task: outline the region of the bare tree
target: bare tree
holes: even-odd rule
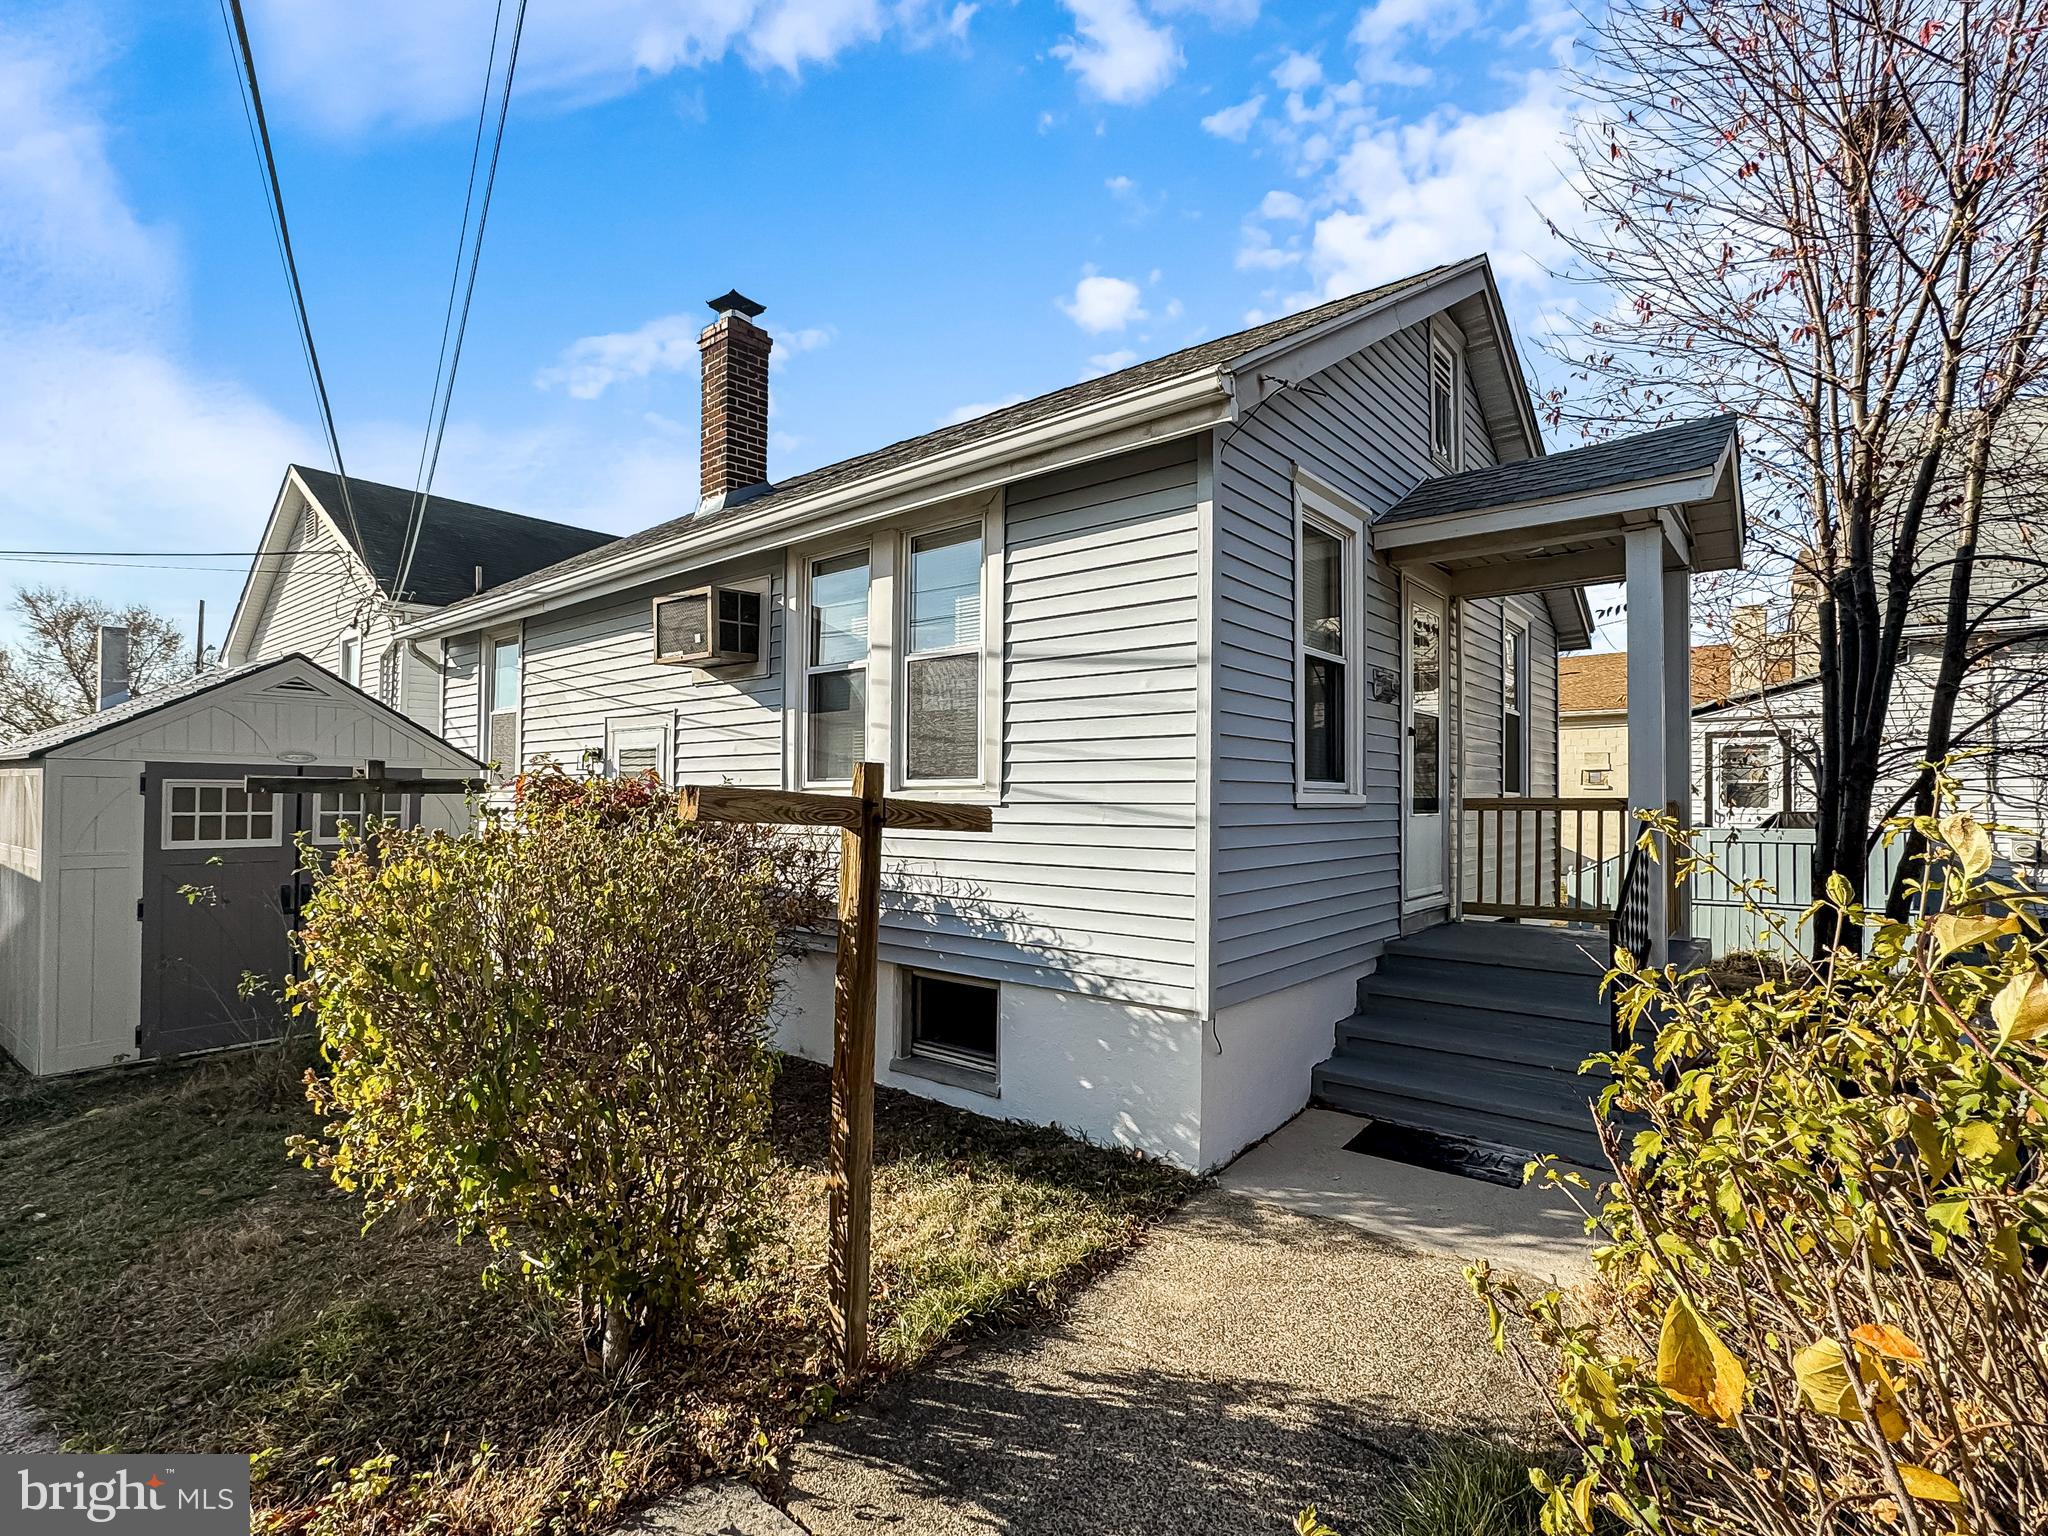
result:
[[[59,588],[18,588],[12,604],[24,632],[19,644],[0,647],[0,741],[69,721],[96,709],[98,699],[96,640],[100,625],[125,625],[129,632],[130,689],[136,696],[156,690],[181,672],[186,659],[185,640],[176,623],[138,603],[123,610]]]
[[[1821,699],[1815,885],[1839,872],[1859,894],[1882,810],[1876,803],[1889,714],[1911,634],[1930,620],[1944,627],[1943,676],[1955,691],[1979,656],[1978,525],[1995,499],[1991,467],[2009,417],[2042,383],[2043,242],[2048,230],[2048,9],[2037,0],[1712,0],[1617,0],[1596,25],[1577,84],[1587,105],[1572,143],[1588,220],[1565,240],[1598,308],[1560,348],[1572,377],[1548,398],[1552,420],[1636,428],[1710,409],[1738,413],[1746,437],[1753,553],[1779,581],[1803,570],[1816,584]],[[1922,751],[1937,758],[1953,747],[1960,718],[1931,710]],[[1937,580],[1954,601],[1930,606],[1925,594]],[[1860,941],[1829,929],[1815,943]]]

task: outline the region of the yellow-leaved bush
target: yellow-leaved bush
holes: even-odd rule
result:
[[[825,913],[819,843],[762,828],[686,826],[653,780],[582,780],[547,771],[522,781],[514,810],[480,815],[461,837],[382,824],[331,854],[306,850],[327,865],[305,913],[293,1007],[316,1021],[324,1070],[307,1073],[308,1095],[325,1120],[321,1136],[295,1139],[294,1152],[364,1199],[369,1221],[401,1208],[452,1220],[459,1235],[485,1239],[506,1271],[603,1319],[607,1360],[617,1359],[649,1326],[688,1312],[710,1286],[737,1273],[768,1224],[771,1005],[796,936]]]
[[[1783,933],[1783,970],[1724,984],[1713,971],[1617,969],[1609,978],[1634,1045],[1586,1064],[1610,1077],[1598,1104],[1612,1171],[1597,1178],[1544,1159],[1531,1178],[1573,1191],[1598,1238],[1596,1284],[1580,1294],[1537,1289],[1477,1265],[1468,1273],[1492,1320],[1495,1340],[1544,1385],[1581,1464],[1563,1477],[1533,1472],[1553,1536],[1599,1528],[1685,1536],[1810,1532],[2048,1532],[2048,1116],[2048,899],[1996,869],[1986,830],[1964,815],[1922,823],[1933,850],[1908,923],[1842,907],[1866,934],[1865,951],[1806,961],[1798,934]],[[1677,879],[1705,864],[1677,827],[1660,820]],[[1837,890],[1808,919],[1841,905]]]

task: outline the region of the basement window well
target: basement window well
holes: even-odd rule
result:
[[[905,975],[903,1054],[891,1065],[898,1071],[995,1094],[998,1068],[998,986],[910,972]]]

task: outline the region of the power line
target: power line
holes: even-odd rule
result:
[[[365,548],[349,494],[348,481],[330,402],[319,361],[289,233],[281,183],[260,94],[260,88],[241,0],[226,0],[232,11],[234,39],[239,51],[239,68],[246,77],[247,107],[252,114],[267,181],[276,234],[331,457],[341,486],[344,507],[356,547]]]
[[[390,600],[402,600],[424,520],[427,501],[441,449],[480,263],[481,254],[501,152],[528,0],[520,0],[509,45],[493,141],[471,252],[468,275],[451,350],[448,345],[447,320],[444,312],[443,348],[447,351],[446,384],[441,386],[441,371],[437,360],[437,386],[442,388],[437,421],[430,401],[431,455],[422,444],[426,460],[424,480],[416,480],[415,495]],[[484,96],[479,109],[478,144],[489,96],[490,75],[488,60]],[[456,271],[451,277],[450,309],[461,264],[461,247],[458,243]],[[490,56],[494,59],[499,22],[495,19]],[[476,159],[474,147],[469,181],[473,190]],[[466,192],[464,222],[466,228],[469,200]],[[498,17],[502,17],[503,0],[499,0]]]
[[[114,551],[95,549],[0,549],[0,558],[18,558],[25,559],[77,557],[108,560],[161,558],[166,560],[234,558],[238,559],[353,558],[353,552],[339,549],[308,549],[267,552],[262,550],[217,550],[213,551],[147,550]]]

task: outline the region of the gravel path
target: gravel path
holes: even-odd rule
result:
[[[804,1530],[823,1536],[845,1533],[1004,1532],[1112,1536],[1112,1532],[1279,1536],[1299,1507],[1312,1502],[1339,1529],[1356,1529],[1388,1470],[1438,1437],[1533,1434],[1536,1400],[1491,1349],[1458,1261],[1410,1252],[1361,1231],[1211,1191],[1161,1226],[1133,1260],[1089,1290],[1059,1327],[961,1357],[895,1383],[845,1423],[820,1431],[797,1452],[787,1509]]]

